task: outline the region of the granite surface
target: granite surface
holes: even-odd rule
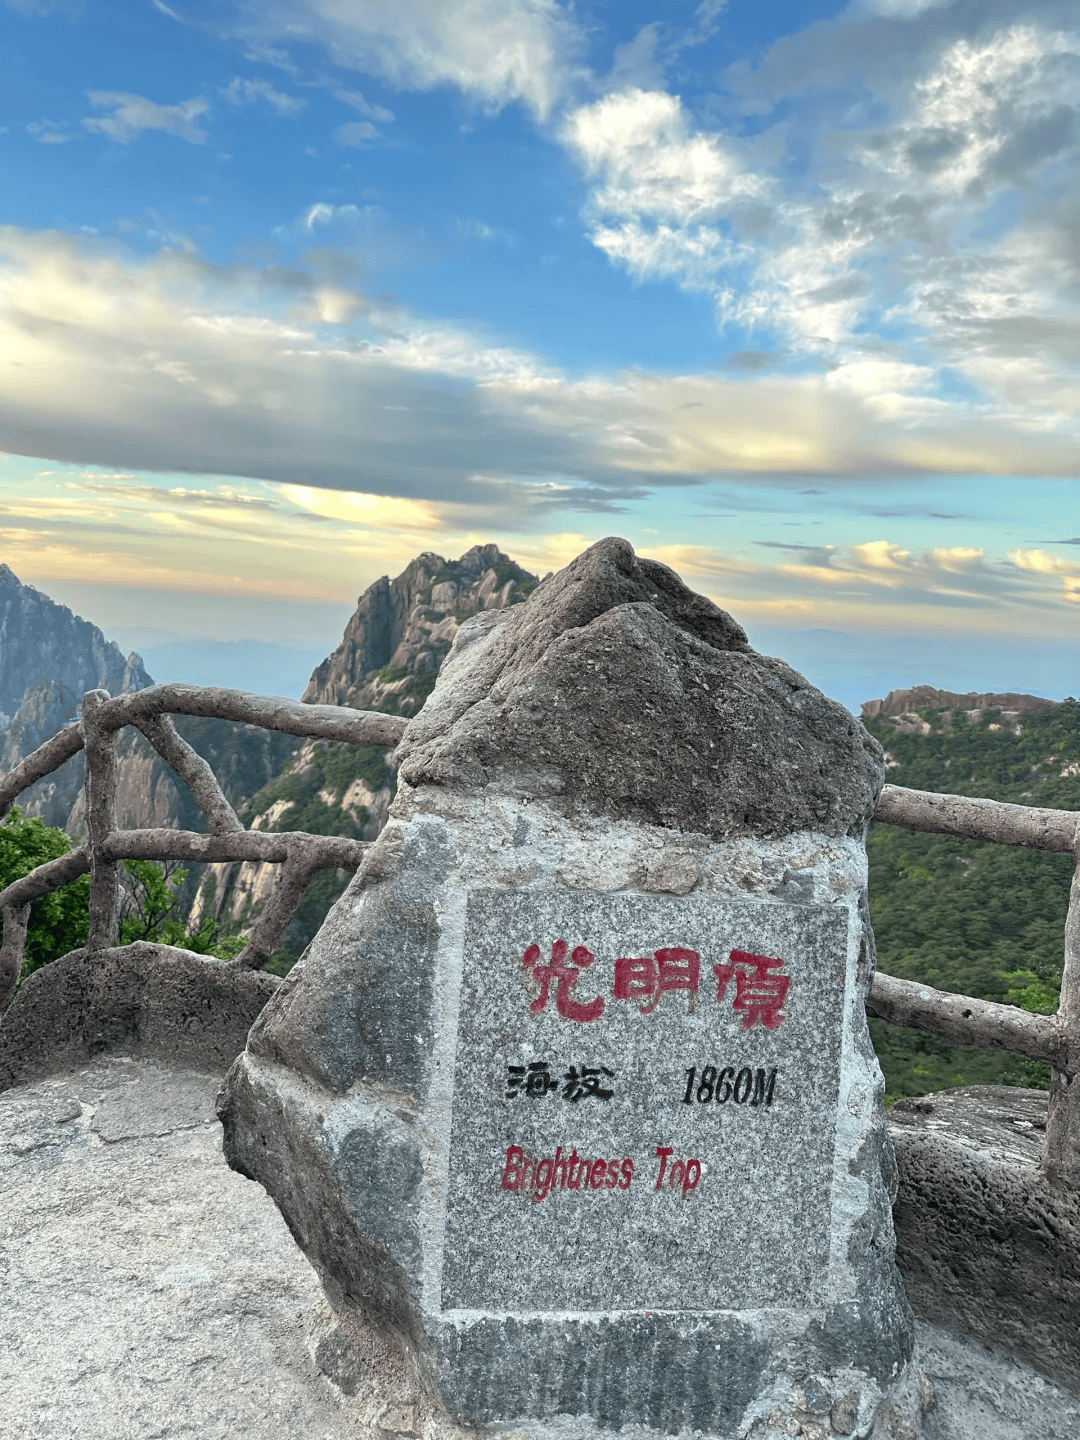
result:
[[[194,1070],[224,1070],[245,1043],[249,1028],[280,984],[279,976],[235,968],[211,957],[144,940],[89,956],[82,948],[36,970],[22,983],[0,1021],[0,1089],[80,1066],[107,1052],[156,1060]]]
[[[281,1440],[342,1440],[363,1435],[308,1351],[322,1296],[317,1278],[264,1190],[227,1170],[213,1104],[221,1074],[177,1069],[145,1060],[111,1057],[0,1094],[0,1387],[3,1393],[0,1433],[9,1440],[140,1440],[174,1435],[209,1440]]]
[[[211,1117],[219,1076],[116,1057],[0,1094],[0,1189],[6,1218],[0,1242],[0,1384],[4,1389],[2,1434],[60,1440],[144,1440],[187,1435],[203,1440],[347,1440],[416,1440],[468,1440],[468,1432],[444,1427],[415,1403],[407,1379],[384,1365],[378,1353],[359,1351],[323,1299],[315,1276],[263,1188],[230,1173],[222,1157],[220,1128]],[[918,1323],[916,1360],[934,1392],[924,1431],[935,1440],[1070,1440],[1080,1433],[1080,1401],[1025,1367],[931,1324]],[[802,1439],[843,1432],[856,1419],[843,1394],[833,1410],[812,1383],[800,1385]],[[490,1426],[489,1440],[529,1436],[529,1428]],[[569,1419],[558,1432],[566,1440],[578,1433]]]
[[[408,791],[355,881],[259,1020],[222,1093],[227,1159],[269,1189],[318,1272],[336,1312],[368,1333],[395,1337],[420,1393],[463,1421],[538,1426],[640,1426],[644,1433],[781,1434],[767,1417],[796,1413],[795,1375],[812,1376],[831,1406],[853,1393],[861,1435],[909,1368],[913,1325],[892,1261],[889,1181],[896,1176],[880,1113],[882,1086],[861,1009],[873,956],[864,914],[865,856],[856,840],[804,835],[693,846],[685,835],[604,819],[585,827],[540,803]],[[828,1073],[830,1042],[837,1048],[824,1141],[777,1168],[797,1190],[800,1165],[820,1166],[822,1196],[803,1190],[807,1227],[799,1214],[793,1242],[778,1241],[773,1272],[807,1266],[808,1276],[786,1276],[791,1300],[733,1308],[540,1309],[540,1303],[474,1291],[443,1299],[444,1264],[454,1284],[450,1157],[470,903],[492,909],[491,935],[499,939],[499,903],[534,917],[629,913],[753,916],[744,939],[768,958],[784,958],[793,936],[817,938],[793,949],[790,1025],[820,1004],[818,1074]],[[614,960],[641,958],[598,951],[592,968],[607,967],[603,986],[578,980],[583,1005],[603,997],[628,1027],[672,1024],[686,992],[664,993],[652,1014],[614,995]],[[713,1012],[743,1044],[742,1015],[718,1002],[710,951],[694,1023]],[[758,1023],[744,1037],[762,1063],[738,1068],[771,1075],[764,1048],[785,1034]],[[639,921],[626,937],[649,957],[676,937]],[[636,888],[669,885],[688,870],[702,888],[681,897]],[[536,967],[517,976],[519,1014],[539,992]],[[649,1204],[670,1200],[692,1223],[697,1185],[683,1198],[654,1189]],[[736,1135],[734,1094],[721,1106],[707,1101],[724,1134]],[[484,1219],[475,1226],[478,1250],[497,1247],[504,1234]],[[540,1213],[553,1203],[500,1192],[498,1198]],[[522,1264],[508,1272],[514,1286],[536,1285],[536,1271]],[[540,934],[514,934],[517,965]],[[693,1057],[682,1068],[724,1063],[718,1051]],[[588,1196],[602,1204],[627,1200],[615,1188]],[[740,935],[715,932],[711,943],[737,948]],[[826,1246],[811,1226],[827,1207]],[[602,1101],[559,1099],[566,1112]],[[752,1089],[738,1119],[755,1115]],[[567,929],[569,959],[582,937]],[[628,1225],[626,1244],[647,1244]],[[663,1274],[668,1240],[652,1271]],[[560,1305],[580,1304],[564,1289]]]
[[[571,895],[479,891],[469,897],[456,1056],[442,1291],[442,1308],[517,1311],[676,1309],[688,1311],[821,1304],[826,1294],[848,915],[833,908],[738,905],[705,896]],[[533,979],[521,959],[538,940],[544,970],[560,937],[567,949],[562,978]],[[772,968],[731,962],[732,952],[778,961]],[[579,944],[593,957],[584,969],[570,962]]]
[[[884,783],[883,752],[859,721],[782,661],[755,653],[738,623],[660,562],[638,558],[627,541],[613,537],[598,542],[537,588],[524,603],[468,621],[461,629],[433,692],[397,747],[401,779],[411,786],[461,787],[475,792],[491,784],[507,794],[547,798],[569,814],[602,815],[722,838],[743,833],[760,837],[812,830],[832,835],[861,834]]]
[[[1038,1170],[1047,1114],[1047,1093],[1002,1086],[968,1086],[897,1102],[888,1113],[889,1130],[896,1148],[901,1184],[895,1211],[898,1261],[912,1303],[922,1316],[1021,1360],[1052,1380],[1080,1395],[1080,1197],[1071,1188],[1050,1184]]]

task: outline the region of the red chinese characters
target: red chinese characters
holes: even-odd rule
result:
[[[732,948],[726,961],[711,966],[717,981],[717,1004],[725,1004],[733,981],[732,1009],[740,1015],[742,1031],[750,1030],[758,1021],[767,1030],[778,1030],[787,1017],[783,1009],[791,984],[791,977],[783,973],[784,960]],[[614,999],[635,1002],[641,1014],[653,1014],[667,992],[687,992],[687,1014],[693,1014],[700,984],[701,960],[698,952],[685,946],[666,946],[646,956],[625,956],[615,959],[611,994]],[[529,944],[520,962],[538,991],[527,1008],[536,1016],[546,1011],[554,989],[554,1008],[560,1017],[580,1024],[598,1020],[604,1012],[605,1000],[600,994],[589,1000],[578,999],[577,988],[583,972],[594,963],[595,957],[584,944],[571,949],[565,939],[557,939],[551,946],[550,960],[543,964],[540,944]]]
[[[648,1014],[655,1010],[666,991],[689,991],[688,1011],[693,1012],[699,985],[700,959],[696,951],[682,947],[666,947],[658,950],[650,957],[623,957],[616,959],[612,994],[616,999],[638,1000],[641,1013]]]
[[[714,964],[712,968],[718,983],[717,1003],[725,1001],[728,986],[734,977],[736,989],[732,1007],[742,1015],[742,1031],[750,1030],[758,1019],[766,1029],[777,1030],[786,1017],[781,1011],[791,983],[790,976],[779,973],[784,960],[732,949],[727,963]]]
[[[582,970],[593,964],[595,958],[584,945],[576,946],[567,958],[567,941],[560,939],[552,944],[550,963],[541,965],[541,948],[535,943],[528,946],[521,962],[539,988],[539,993],[529,1006],[530,1013],[539,1014],[546,1010],[553,982],[555,986],[555,1002],[557,1013],[568,1020],[584,1023],[598,1020],[604,1010],[604,999],[598,996],[585,1004],[575,998],[577,985]]]

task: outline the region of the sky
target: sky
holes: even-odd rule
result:
[[[142,652],[153,676],[299,695],[312,666],[335,646],[360,591],[426,549],[451,559],[488,540],[540,575],[607,534],[622,534],[736,615],[760,650],[783,657],[849,707],[907,684],[1075,696],[1080,587],[1080,11],[1075,0],[666,0],[173,0],[0,0],[0,557],[18,575]]]

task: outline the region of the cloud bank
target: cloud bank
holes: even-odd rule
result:
[[[0,400],[0,447],[11,452],[129,469],[233,475],[390,495],[497,504],[508,485],[518,487],[527,506],[611,507],[648,489],[740,475],[787,481],[794,475],[893,477],[907,473],[1075,475],[1080,464],[1077,437],[958,400],[916,414],[885,403],[907,373],[881,361],[873,384],[860,389],[844,371],[791,377],[731,374],[574,376],[556,370],[526,353],[485,344],[467,331],[411,315],[312,270],[214,268],[193,255],[166,250],[147,260],[103,241],[7,228],[0,231],[0,359],[6,378]]]

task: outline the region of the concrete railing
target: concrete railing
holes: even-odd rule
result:
[[[87,952],[105,952],[116,945],[120,920],[120,872],[124,859],[182,860],[192,862],[263,861],[283,866],[244,949],[228,964],[238,969],[260,969],[267,963],[315,872],[326,867],[356,871],[368,846],[364,842],[300,832],[261,832],[244,829],[207,762],[176,732],[170,713],[245,723],[298,736],[336,740],[359,745],[397,745],[407,722],[400,717],[333,706],[308,704],[225,689],[168,684],[113,698],[104,690],[91,690],[84,695],[79,721],[70,724],[0,778],[0,820],[21,792],[84,749],[86,754],[87,843],[40,866],[0,892],[3,939],[0,948],[0,1009],[5,1002],[21,970],[32,901],[88,872],[91,876]],[[116,813],[118,731],[133,725],[189,788],[208,823],[209,833],[167,829],[118,829]]]
[[[300,736],[364,745],[396,746],[408,722],[403,717],[293,701],[224,689],[168,684],[113,698],[103,689],[85,694],[80,716],[0,779],[0,820],[21,792],[85,749],[88,843],[40,866],[0,892],[0,1009],[21,969],[32,900],[88,872],[91,877],[87,952],[104,952],[117,945],[120,917],[120,875],[123,859],[173,859],[199,863],[254,860],[280,864],[283,868],[243,950],[228,964],[239,969],[259,969],[266,965],[316,870],[358,868],[367,843],[300,832],[260,832],[244,829],[208,764],[177,733],[169,714],[225,719]],[[1067,920],[1060,1006],[1055,1017],[1033,1015],[1014,1007],[952,994],[883,974],[877,974],[866,1007],[873,1016],[931,1033],[951,1043],[1009,1050],[1051,1064],[1052,1076],[1042,1170],[1056,1182],[1080,1185],[1080,812],[1046,809],[885,786],[874,818],[893,826],[1078,855]],[[190,789],[209,825],[209,834],[163,828],[122,830],[116,824],[117,735],[127,725],[135,726]]]
[[[1065,928],[1065,949],[1059,1009],[1054,1016],[1034,1015],[1015,1007],[939,991],[928,986],[878,973],[866,1007],[872,1016],[930,1033],[950,1043],[1012,1051],[1051,1065],[1051,1083],[1042,1168],[1049,1180],[1074,1187],[1080,1186],[1080,812],[1040,808],[886,785],[873,818],[891,826],[1075,855],[1076,861]]]

